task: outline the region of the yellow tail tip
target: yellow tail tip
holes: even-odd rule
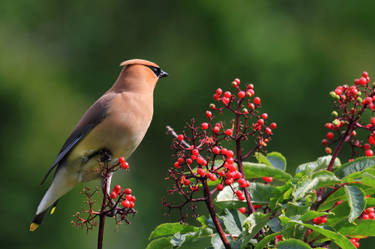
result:
[[[50,212],[50,215],[53,215],[56,209],[56,207],[53,207]]]
[[[30,231],[32,232],[36,230],[39,226],[39,225],[35,223],[31,223],[30,227]]]

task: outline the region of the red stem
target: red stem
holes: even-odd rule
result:
[[[231,247],[225,234],[216,215],[216,214],[213,203],[211,194],[208,186],[206,180],[202,181],[202,182],[204,189],[204,191],[205,201],[211,217],[216,228],[223,243],[225,248],[227,249],[231,249]]]
[[[107,200],[107,196],[108,178],[108,174],[106,170],[105,178],[104,176],[102,186],[103,198],[102,205],[99,217],[100,217],[99,221],[98,240],[97,248],[100,249],[102,249],[103,245],[103,241],[104,229],[106,215],[104,211],[105,211]]]

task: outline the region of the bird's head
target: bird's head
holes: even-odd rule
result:
[[[123,68],[119,77],[115,85],[120,88],[126,90],[140,90],[149,88],[153,90],[158,80],[158,79],[169,76],[167,75],[169,74],[164,71],[156,64],[152,62],[146,60],[138,59],[133,59],[124,61],[120,64]]]

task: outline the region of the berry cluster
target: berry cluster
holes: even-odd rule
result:
[[[324,224],[327,222],[327,217],[325,216],[319,216],[321,217],[317,217],[313,219],[313,223],[317,225]]]
[[[95,201],[93,197],[98,191],[98,189],[91,191],[87,188],[84,188],[82,193],[85,195],[87,200],[85,201],[88,205],[90,209],[78,212],[74,215],[75,219],[72,223],[77,226],[84,227],[88,230],[90,230],[97,225],[96,218],[100,216],[100,222],[102,225],[99,224],[99,234],[103,233],[104,220],[103,217],[114,217],[118,225],[123,221],[130,223],[126,217],[130,214],[135,214],[136,212],[134,209],[136,198],[132,193],[132,189],[128,188],[122,189],[120,185],[115,185],[110,194],[106,193],[109,188],[110,190],[110,180],[113,173],[121,168],[127,170],[129,169],[129,164],[123,157],[119,157],[118,160],[111,164],[110,160],[104,159],[98,163],[101,171],[102,181],[103,182],[101,188],[103,195],[103,199],[101,209],[95,212],[94,207]],[[80,213],[88,213],[87,217],[82,217]],[[107,158],[105,153],[101,158]]]
[[[355,247],[358,248],[359,248],[360,244],[359,243],[360,238],[351,238],[350,240]]]
[[[125,208],[134,208],[136,199],[136,197],[132,195],[132,190],[129,188],[127,188],[122,191],[120,185],[115,185],[112,192],[110,194],[110,199],[115,200],[116,200],[117,197],[117,202],[121,202],[122,206]]]
[[[375,220],[375,209],[374,207],[370,207],[366,209],[365,209],[362,214],[361,213],[360,219],[367,220]]]
[[[375,146],[375,118],[371,116],[370,120],[367,120],[363,117],[366,117],[365,112],[370,112],[372,114],[375,110],[375,84],[370,85],[370,79],[367,72],[363,72],[361,77],[355,80],[353,85],[341,85],[329,94],[335,99],[336,110],[332,112],[333,117],[333,121],[325,124],[325,128],[329,130],[322,142],[323,146],[325,146],[325,152],[328,154],[334,153],[331,148],[332,145],[337,143],[336,151],[339,151],[343,142],[348,142],[352,148],[352,157],[357,156],[357,149],[362,150],[366,156],[373,156],[373,151],[370,146]],[[358,130],[363,130],[369,132],[366,136],[367,143],[358,138]]]
[[[235,92],[224,91],[220,88],[216,89],[213,98],[217,103],[210,104],[210,110],[205,111],[205,121],[197,125],[194,119],[187,125],[188,131],[177,135],[172,128],[167,127],[169,133],[176,137],[171,147],[176,151],[177,158],[169,172],[169,179],[173,179],[175,183],[173,189],[169,190],[170,194],[176,192],[185,197],[186,201],[182,205],[174,206],[164,201],[164,205],[169,208],[181,208],[190,202],[191,209],[195,210],[194,202],[207,200],[212,194],[223,190],[227,185],[239,201],[247,201],[250,212],[254,210],[247,188],[251,185],[244,177],[242,161],[254,154],[254,152],[263,150],[269,142],[277,126],[276,122],[269,122],[269,115],[258,111],[261,105],[261,99],[255,95],[254,84],[247,84],[241,90],[239,78],[231,82]],[[217,119],[224,111],[229,111],[234,117],[228,125]],[[255,145],[245,152],[241,147],[242,143],[248,141],[250,137],[254,137]],[[198,193],[202,190],[204,198],[193,198],[193,193]],[[273,181],[272,177],[263,177],[263,181],[269,184]],[[247,208],[241,208],[239,212],[246,213]],[[235,150],[229,148],[233,146]],[[183,220],[185,215],[181,215]]]

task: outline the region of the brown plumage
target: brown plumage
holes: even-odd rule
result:
[[[79,183],[88,181],[99,178],[97,167],[97,158],[93,157],[97,152],[105,149],[111,152],[113,160],[123,155],[127,160],[140,143],[146,133],[151,121],[153,113],[153,92],[158,79],[168,75],[156,64],[149,61],[137,59],[125,61],[121,63],[123,67],[118,78],[112,87],[89,108],[78,123],[64,144],[52,166],[43,180],[43,183],[55,167],[56,169],[52,183],[39,205],[36,214],[30,227],[30,231],[34,231],[42,221],[47,209],[55,203],[66,193]]]

